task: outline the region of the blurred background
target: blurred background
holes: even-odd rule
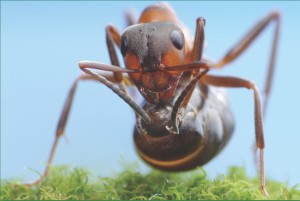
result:
[[[121,33],[125,27],[124,13],[129,10],[135,13],[136,19],[145,7],[154,2],[127,2],[123,1],[109,2],[22,2],[18,1],[12,2],[1,2],[1,178],[9,179],[21,177],[25,180],[35,180],[39,175],[31,169],[43,172],[53,140],[59,116],[68,91],[74,79],[81,73],[77,65],[80,60],[93,60],[106,63],[110,62],[105,40],[105,26],[111,23],[116,26]],[[299,128],[300,112],[299,77],[300,71],[299,62],[299,16],[300,2],[182,2],[176,1],[170,3],[181,20],[194,35],[196,24],[196,18],[201,16],[206,19],[206,43],[205,54],[215,61],[219,59],[262,17],[272,10],[277,9],[283,14],[275,76],[265,124],[265,165],[266,177],[287,183],[292,186],[300,182],[299,168],[300,141]],[[121,161],[138,163],[143,172],[151,169],[141,161],[135,152],[132,137],[135,120],[133,111],[117,96],[100,83],[84,82],[79,84],[66,130],[66,138],[61,139],[54,160],[54,165],[68,164],[74,167],[85,167],[102,176],[111,176],[122,169]],[[230,166],[244,166],[249,176],[257,176],[253,155],[254,133],[254,115],[253,92],[245,89],[230,89],[231,104],[236,120],[236,127],[234,135],[224,151],[203,167],[210,178],[227,172]],[[214,74],[238,76],[252,80],[262,89],[264,82],[273,36],[274,24],[272,23],[243,55],[223,70],[210,72]]]

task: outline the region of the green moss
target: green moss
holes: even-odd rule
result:
[[[18,185],[14,182],[10,182],[5,180],[1,180],[1,193],[0,195],[2,200],[20,199],[57,200],[67,199],[76,200],[86,200],[90,199],[105,200],[150,200],[173,200],[220,199],[224,200],[231,199],[236,199],[240,200],[247,199],[268,199],[263,197],[258,189],[258,179],[251,179],[247,177],[243,168],[234,167],[230,168],[227,175],[222,175],[212,180],[207,180],[205,171],[201,168],[189,173],[166,173],[154,170],[149,173],[144,175],[135,170],[126,169],[114,178],[110,177],[106,177],[102,178],[94,176],[84,169],[73,169],[63,166],[52,168],[50,176],[43,180],[41,184],[35,187],[31,188],[24,186]],[[273,181],[267,181],[267,188],[270,195],[270,199],[300,199],[300,185],[289,188],[285,185],[279,182]],[[88,180],[93,178],[93,182]]]

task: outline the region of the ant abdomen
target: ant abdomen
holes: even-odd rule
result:
[[[146,124],[138,117],[137,125],[134,131],[134,141],[136,145],[138,153],[147,163],[162,170],[175,171],[189,170],[206,163],[219,153],[226,144],[233,133],[234,125],[232,114],[225,99],[223,102],[218,99],[221,93],[224,97],[222,90],[217,90],[212,86],[203,97],[198,93],[201,91],[196,89],[201,86],[198,85],[192,96],[190,102],[196,105],[188,104],[184,112],[180,121],[179,134],[174,134],[168,130],[167,126],[169,122],[172,110],[172,105],[157,105],[145,104],[143,108],[147,111],[151,118],[151,124]],[[224,112],[219,113],[220,110]]]
[[[201,142],[202,142],[202,138],[201,134],[196,131],[177,134],[169,134],[161,136],[156,136],[145,134],[140,134],[136,128],[134,134],[134,139],[137,149],[137,151],[144,161],[145,161],[149,164],[161,170],[176,171],[184,170],[193,168],[195,165],[191,166],[190,163],[194,163],[192,155],[196,152],[202,147]]]

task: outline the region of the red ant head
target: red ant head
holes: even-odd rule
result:
[[[121,37],[121,52],[124,58],[125,65],[129,69],[140,69],[140,73],[133,73],[129,74],[137,87],[146,100],[152,103],[156,103],[167,102],[172,96],[176,87],[182,72],[178,72],[164,71],[164,67],[176,66],[184,63],[185,59],[185,40],[184,35],[180,27],[174,23],[168,22],[155,22],[151,23],[148,23],[132,26],[125,30]]]

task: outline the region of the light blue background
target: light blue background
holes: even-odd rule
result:
[[[1,178],[9,179],[22,176],[25,180],[31,180],[39,176],[28,168],[43,172],[52,143],[57,122],[67,93],[72,82],[80,72],[77,63],[81,60],[93,60],[110,63],[105,41],[105,26],[111,22],[122,31],[125,25],[124,12],[129,8],[136,9],[137,16],[150,2],[1,2]],[[265,139],[266,143],[265,156],[266,176],[293,185],[300,182],[300,145],[299,124],[300,120],[299,59],[300,36],[299,25],[300,2],[171,2],[179,17],[194,35],[196,18],[201,16],[206,19],[206,55],[215,60],[221,58],[232,45],[259,19],[273,9],[279,9],[282,13],[282,21],[276,73],[265,125]],[[147,166],[136,155],[132,141],[132,132],[135,121],[133,112],[123,101],[105,87],[97,83],[83,82],[79,86],[66,131],[67,140],[61,139],[53,165],[66,164],[89,168],[98,175],[110,176],[119,171],[121,158],[128,162],[139,162],[143,170],[147,170]],[[204,167],[211,178],[218,174],[226,173],[228,167],[235,165],[245,166],[248,174],[252,176],[256,175],[252,150],[254,138],[253,92],[245,89],[228,90],[231,96],[231,103],[236,120],[236,128],[234,136],[224,151]],[[273,23],[240,58],[223,70],[211,72],[223,75],[240,76],[254,81],[262,88],[269,56],[274,27]]]

